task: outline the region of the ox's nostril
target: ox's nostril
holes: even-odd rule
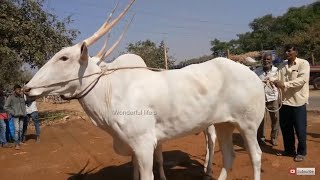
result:
[[[23,89],[24,93],[26,93],[30,92],[31,88],[26,87]]]

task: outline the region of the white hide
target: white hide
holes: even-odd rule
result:
[[[224,167],[218,179],[225,179],[233,163],[234,155],[232,140],[232,133],[234,128],[238,128],[246,143],[248,152],[253,166],[255,180],[260,179],[261,157],[261,151],[256,138],[257,130],[264,115],[265,104],[263,84],[253,71],[242,65],[225,58],[217,58],[200,64],[190,65],[181,69],[158,72],[151,71],[146,69],[133,69],[119,70],[102,77],[91,91],[79,101],[86,113],[95,121],[98,126],[108,132],[114,139],[115,151],[122,155],[132,155],[136,158],[135,163],[139,166],[140,180],[150,180],[154,178],[152,173],[153,155],[156,147],[164,141],[181,137],[205,130],[209,126],[214,124],[223,155]],[[27,95],[38,98],[50,93],[54,93],[66,96],[76,95],[84,89],[97,78],[98,74],[85,78],[81,77],[100,72],[100,68],[93,62],[89,60],[86,44],[78,44],[64,49],[59,52],[40,69],[25,87]],[[47,87],[33,88],[39,86],[45,86],[77,77],[81,79]],[[65,61],[61,60],[61,56],[68,56],[69,59]],[[61,72],[61,67],[66,70]]]
[[[92,57],[91,60],[92,61],[98,65],[101,69],[110,68],[131,67],[147,67],[146,63],[144,61],[140,56],[133,54],[123,54],[111,62],[109,63],[104,62],[106,61],[102,61],[97,57]],[[165,173],[164,174],[163,163],[162,148],[158,143],[158,148],[156,148],[155,155],[156,159],[155,160],[156,163],[158,163],[160,178],[160,180],[166,180]],[[139,180],[139,170],[138,165],[134,156],[132,156],[133,165],[134,171],[134,180]],[[95,120],[91,119],[94,125],[95,124],[96,125]],[[122,147],[115,147],[115,149],[119,149]],[[209,158],[208,156],[208,160],[209,162]]]
[[[120,56],[113,61],[109,63],[102,61],[97,57],[92,57],[91,60],[92,61],[98,65],[101,69],[108,68],[129,67],[147,67],[147,66],[144,61],[140,56],[133,54],[125,54]],[[206,140],[206,156],[204,164],[204,171],[205,173],[208,178],[212,178],[212,167],[215,141],[216,137],[215,130],[213,125],[212,125],[204,131],[204,133]],[[163,167],[163,158],[161,148],[161,147],[158,142],[158,147],[156,152],[155,150],[156,163],[158,163],[160,178],[160,180],[164,180],[166,179]],[[135,175],[134,179],[137,180],[139,179],[138,172],[137,173],[138,168],[135,163],[133,163],[134,167]],[[94,124],[96,125],[95,120],[91,119]],[[132,157],[132,161],[135,161],[134,157]]]
[[[133,54],[125,54],[120,56],[110,63],[101,62],[98,64],[99,60],[99,59],[95,57],[91,59],[94,63],[95,62],[102,68],[109,67],[107,68],[128,67],[147,67],[147,66],[144,61],[140,56]],[[212,169],[213,158],[215,143],[216,136],[215,129],[213,125],[209,126],[204,132],[204,135],[206,139],[206,156],[204,164],[204,170],[206,177],[211,178],[212,178],[212,173],[213,167]],[[161,147],[156,150],[155,152],[156,162],[157,162],[159,167],[160,177],[161,180],[165,180],[166,178],[164,173],[162,152]],[[138,179],[136,174],[134,179]],[[137,171],[137,167],[133,167],[136,169]],[[134,158],[133,156],[133,160],[134,162]],[[159,147],[159,142],[158,145]]]

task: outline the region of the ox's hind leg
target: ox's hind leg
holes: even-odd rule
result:
[[[166,177],[164,172],[163,161],[162,146],[163,145],[159,143],[156,148],[155,151],[154,155],[155,159],[156,164],[157,163],[159,171],[160,176],[160,180],[166,180]]]
[[[259,145],[256,136],[257,138],[257,128],[247,127],[241,127],[241,123],[240,125],[240,131],[245,143],[247,151],[248,151],[250,157],[254,172],[254,180],[260,180],[260,176],[261,172],[260,173],[261,167],[261,156],[262,152]]]
[[[212,164],[214,152],[215,142],[216,138],[216,134],[214,125],[212,125],[208,127],[204,132],[206,140],[206,156],[204,164],[204,171],[205,175],[203,179],[205,180],[212,179],[213,179],[212,169],[213,171]]]
[[[220,147],[222,152],[223,160],[223,167],[219,176],[218,180],[225,180],[227,177],[227,173],[231,170],[232,166],[235,156],[235,154],[233,146],[233,141],[232,137],[235,127],[233,124],[229,123],[224,123],[220,124],[216,124],[215,127]]]

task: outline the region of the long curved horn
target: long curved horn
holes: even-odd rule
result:
[[[106,22],[107,25],[109,23],[111,19],[113,14],[117,8],[119,4],[119,2],[117,2],[116,6],[114,8],[111,12]]]
[[[110,34],[111,28],[108,32],[108,34],[105,42],[103,46],[96,56],[97,57],[101,58],[102,57],[106,47],[108,43],[108,41],[110,37]],[[112,16],[119,4],[119,1],[111,12],[105,24],[108,24],[110,21]],[[102,28],[103,28],[102,26],[99,30]]]
[[[108,57],[119,44],[123,38],[126,32],[134,18],[135,15],[133,15],[133,16],[129,22],[126,26],[124,30],[118,39],[108,51],[104,52],[103,55],[100,60],[99,63],[102,61],[103,61],[107,58],[105,57]]]
[[[102,48],[101,49],[95,57],[98,57],[100,60],[106,52],[106,48],[110,37],[110,33],[111,29],[108,33],[107,37],[104,43]]]
[[[96,32],[90,37],[84,40],[85,43],[86,41],[87,46],[89,46],[96,42],[98,40],[107,32],[123,17],[135,1],[136,0],[131,0],[131,1],[124,10],[124,11],[119,14],[119,16],[110,23],[106,22],[101,26],[97,32]]]

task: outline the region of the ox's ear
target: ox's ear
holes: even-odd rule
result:
[[[86,43],[87,42],[83,42],[81,45],[80,52],[80,60],[79,58],[80,63],[86,63],[88,60],[89,59],[88,50]]]

